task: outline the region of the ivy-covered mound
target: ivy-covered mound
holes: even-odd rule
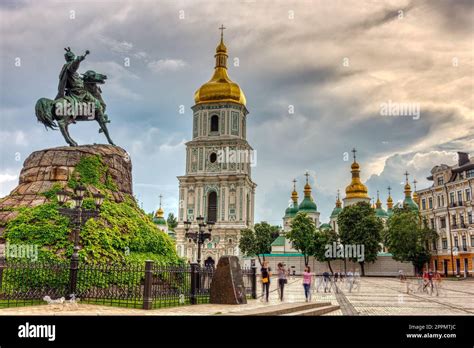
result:
[[[105,145],[65,147],[34,152],[26,161],[20,177],[20,185],[8,196],[0,200],[0,221],[4,240],[10,244],[22,244],[39,245],[38,261],[53,261],[69,260],[73,250],[72,225],[69,219],[58,212],[59,205],[56,198],[56,192],[63,188],[72,192],[79,183],[87,187],[87,191],[82,208],[94,209],[93,193],[100,192],[106,196],[100,210],[100,218],[88,220],[80,234],[80,250],[79,254],[81,261],[89,264],[142,263],[146,260],[153,260],[159,265],[176,264],[183,262],[177,255],[173,240],[166,234],[158,230],[147,214],[139,208],[132,195],[131,186],[131,163],[125,151],[119,148]]]

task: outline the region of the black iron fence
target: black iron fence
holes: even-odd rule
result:
[[[144,264],[124,264],[94,265],[76,261],[66,262],[42,262],[6,261],[0,260],[0,308],[5,307],[45,304],[50,299],[54,301],[71,301],[71,299],[86,303],[148,309],[193,304],[209,303],[210,288],[215,269],[202,267],[197,264],[183,265],[159,265],[147,260]],[[247,297],[256,298],[256,268],[242,269],[245,291]]]

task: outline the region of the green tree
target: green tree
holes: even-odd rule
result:
[[[333,243],[338,243],[338,235],[334,230],[330,229],[325,229],[321,230],[317,230],[317,232],[315,235],[313,255],[315,259],[321,262],[327,262],[330,272],[333,273],[330,261],[337,259],[336,255],[332,255],[331,257],[328,257],[326,251],[328,246],[332,247]]]
[[[384,232],[384,243],[392,254],[395,260],[406,262],[411,262],[415,268],[416,274],[420,271],[425,263],[429,262],[431,255],[428,244],[437,238],[437,232],[427,227],[426,221],[422,224],[418,213],[406,208],[395,208],[393,215],[388,219],[387,228]]]
[[[361,201],[356,204],[345,207],[338,216],[339,235],[341,244],[346,245],[364,245],[364,261],[359,261],[357,256],[354,255],[348,259],[354,262],[359,262],[361,268],[361,272],[364,277],[365,273],[365,262],[375,262],[378,253],[380,249],[380,244],[382,241],[382,232],[384,227],[382,220],[376,217],[374,209],[367,203]]]
[[[292,243],[294,248],[298,250],[303,254],[304,258],[305,266],[308,266],[310,256],[315,254],[315,241],[317,238],[317,233],[314,221],[305,213],[298,213],[291,222],[291,230],[285,235]]]
[[[175,217],[173,213],[169,213],[167,218],[167,222],[168,226],[169,229],[174,231],[174,230],[177,226],[178,225],[178,221],[176,217]]]
[[[253,229],[245,229],[241,230],[241,236],[239,242],[239,247],[243,255],[250,257],[256,256],[261,266],[265,260],[265,254],[271,253],[271,244],[278,235],[279,230],[279,226],[273,226],[264,221],[263,222],[255,224]],[[262,259],[259,257],[262,256]]]

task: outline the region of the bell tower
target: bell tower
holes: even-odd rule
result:
[[[197,245],[185,238],[184,221],[192,221],[191,230],[197,231],[196,218],[200,215],[208,221],[214,221],[211,240],[206,241],[202,249],[202,260],[214,260],[216,264],[221,255],[239,255],[238,244],[241,229],[254,227],[254,200],[256,184],[251,180],[251,167],[255,164],[256,156],[246,137],[246,126],[248,113],[245,96],[240,86],[229,78],[227,70],[227,48],[224,42],[222,25],[220,41],[216,49],[214,73],[210,80],[199,88],[194,95],[195,104],[192,108],[193,112],[192,140],[186,143],[186,174],[179,177],[179,194],[178,225],[176,230],[178,254],[192,262],[197,260]]]

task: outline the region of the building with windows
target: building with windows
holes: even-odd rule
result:
[[[433,270],[437,270],[446,275],[453,275],[472,276],[473,272],[474,252],[473,194],[474,182],[474,162],[470,159],[468,153],[458,152],[458,164],[451,166],[444,164],[437,165],[431,170],[431,174],[427,179],[434,183],[429,187],[416,192],[420,203],[420,211],[422,216],[431,227],[437,231],[439,238],[430,246],[433,255],[430,266]]]
[[[256,185],[251,178],[251,166],[253,159],[253,150],[246,139],[246,127],[248,113],[245,96],[241,88],[229,78],[227,70],[227,49],[221,33],[221,39],[216,49],[214,74],[211,79],[197,90],[194,97],[195,104],[192,108],[193,112],[192,140],[186,143],[186,174],[179,177],[179,195],[178,224],[176,232],[178,254],[190,261],[197,261],[197,245],[191,240],[185,238],[184,221],[192,221],[191,231],[197,231],[196,218],[201,215],[207,221],[215,222],[212,232],[212,238],[203,244],[202,259],[208,263],[217,262],[221,255],[239,255],[238,243],[241,229],[252,228],[254,221],[254,198]]]

